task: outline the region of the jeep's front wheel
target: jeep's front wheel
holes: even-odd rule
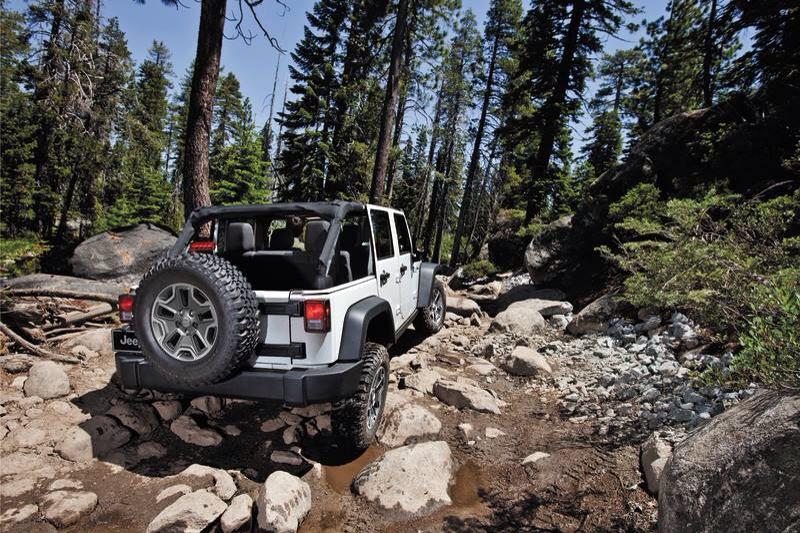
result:
[[[443,325],[446,311],[446,298],[444,284],[438,279],[433,284],[429,305],[421,309],[414,323],[415,329],[426,335],[431,335],[440,331]]]
[[[387,349],[381,345],[367,342],[364,347],[362,355],[363,364],[358,389],[354,395],[342,401],[332,415],[332,428],[339,446],[349,450],[361,450],[366,448],[375,441],[377,431],[384,409],[388,389],[389,373],[389,357]]]

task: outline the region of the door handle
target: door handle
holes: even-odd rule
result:
[[[401,277],[404,275],[408,268],[406,265],[402,265],[400,268],[400,273]]]
[[[380,280],[380,284],[382,285],[386,284],[390,276],[391,275],[387,272],[383,271],[379,276]]]

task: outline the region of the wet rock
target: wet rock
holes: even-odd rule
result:
[[[311,508],[311,490],[308,484],[299,478],[283,471],[275,471],[266,480],[256,499],[258,510],[258,525],[261,530],[278,533],[292,533],[296,531]]]
[[[521,335],[531,335],[538,332],[544,331],[546,327],[545,321],[541,314],[533,307],[527,305],[524,301],[512,303],[507,309],[497,314],[490,325],[490,329],[494,331],[513,333]]]
[[[102,414],[69,429],[60,443],[56,446],[55,451],[63,458],[75,462],[89,462],[95,457],[101,457],[129,442],[131,435],[130,431],[122,426],[113,418]]]
[[[582,309],[573,319],[567,327],[567,331],[573,335],[582,335],[588,333],[604,331],[609,325],[610,321],[619,308],[619,301],[617,296],[613,294],[607,294],[595,300]]]
[[[165,532],[174,532],[199,533],[205,530],[211,524],[226,510],[227,506],[219,497],[205,490],[199,490],[182,496],[159,513],[150,523],[147,528],[147,533]]]
[[[671,446],[657,435],[653,434],[641,445],[641,465],[647,484],[648,490],[653,494],[657,494],[659,481],[665,465],[672,453]]]
[[[474,313],[481,315],[482,311],[477,302],[466,297],[456,295],[447,297],[447,311],[463,317],[469,317]]]
[[[108,279],[124,277],[141,277],[154,260],[168,250],[176,240],[176,236],[152,224],[144,223],[127,228],[103,232],[84,241],[77,246],[70,260],[73,271],[77,276],[93,279]]]
[[[417,444],[394,449],[387,452],[380,458],[366,466],[353,480],[353,489],[359,495],[387,510],[396,511],[408,516],[418,516],[429,513],[442,506],[449,505],[451,501],[448,491],[452,468],[451,450],[445,441],[436,441]]]
[[[503,361],[502,366],[508,372],[514,375],[523,376],[546,375],[552,374],[552,368],[545,357],[529,347],[523,346],[516,346],[508,358]]]
[[[205,478],[210,481],[213,480],[214,484],[213,487],[209,489],[211,493],[215,494],[225,501],[229,500],[237,492],[237,487],[232,477],[227,471],[199,464],[193,464],[181,472],[179,476],[188,477],[192,477]]]
[[[118,419],[122,425],[130,429],[141,436],[145,436],[149,434],[158,427],[159,422],[155,412],[149,405],[140,403],[136,404],[125,402],[120,402],[113,406],[106,414]]]
[[[417,404],[413,404],[400,409],[396,409],[385,417],[382,426],[382,434],[379,441],[389,447],[395,447],[403,445],[409,438],[438,435],[441,428],[441,423],[436,416],[427,409]]]
[[[220,519],[220,527],[224,533],[232,533],[245,528],[251,519],[253,501],[250,495],[246,494],[240,494],[234,498],[228,508],[222,515]]]
[[[37,515],[39,510],[38,506],[34,504],[28,504],[18,508],[8,508],[3,510],[2,514],[0,514],[0,526],[17,524]]]
[[[222,442],[222,436],[214,430],[209,428],[201,428],[191,416],[186,415],[182,415],[170,424],[170,430],[182,440],[187,443],[205,447],[216,446]]]
[[[143,442],[138,445],[136,453],[138,458],[143,460],[163,457],[167,455],[167,449],[160,443],[153,441],[146,441],[148,442]]]
[[[287,424],[283,420],[279,418],[268,420],[261,424],[260,429],[262,432],[269,433],[277,430],[282,428]]]
[[[725,411],[691,433],[687,439],[675,446],[672,457],[664,469],[659,485],[658,521],[659,531],[762,531],[766,528],[772,531],[792,531],[800,519],[800,456],[800,425],[800,394],[781,391],[763,391]]]
[[[153,408],[155,409],[162,420],[169,422],[177,418],[182,413],[183,409],[181,402],[176,400],[159,400],[152,403]]]
[[[305,460],[298,454],[291,451],[283,450],[274,450],[270,456],[270,460],[275,463],[288,465],[297,466],[301,465]]]
[[[44,399],[54,398],[67,395],[70,391],[70,382],[68,377],[61,365],[52,361],[42,361],[33,364],[30,369],[28,378],[24,383],[24,391],[26,396],[37,396]]]
[[[93,511],[97,504],[98,500],[96,493],[85,491],[75,491],[59,490],[47,494],[43,499],[41,505],[44,516],[48,521],[57,527],[62,528],[75,524]]]
[[[473,385],[462,382],[458,382],[447,380],[440,380],[434,386],[433,393],[442,402],[460,409],[467,408],[482,412],[500,414],[500,409],[496,400],[489,392]]]

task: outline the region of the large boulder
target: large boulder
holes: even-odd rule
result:
[[[477,302],[469,298],[458,295],[447,295],[447,311],[451,312],[463,317],[469,317],[474,313],[481,315],[482,313],[481,309]]]
[[[355,492],[384,509],[397,512],[406,518],[429,513],[440,507],[452,503],[448,491],[453,467],[450,448],[444,440],[417,444],[394,449],[387,452],[380,458],[366,466],[353,480],[353,488]]]
[[[267,478],[256,500],[258,508],[258,525],[261,530],[279,533],[294,533],[298,528],[311,508],[311,492],[309,484],[295,476],[283,471],[275,471]]]
[[[552,374],[552,369],[546,358],[535,350],[525,346],[516,346],[507,359],[503,361],[502,365],[505,370],[512,375],[525,376],[543,375],[546,376]]]
[[[672,457],[667,463],[659,484],[658,525],[661,532],[684,531],[706,532],[717,531],[739,532],[752,531],[795,531],[800,519],[800,394],[775,391],[764,391],[722,413],[694,432],[684,441],[676,446]]]
[[[70,261],[74,273],[79,276],[94,279],[103,279],[124,278],[142,276],[156,258],[165,253],[176,242],[176,237],[170,232],[151,224],[143,223],[130,227],[104,232],[88,239],[77,246]]]
[[[619,297],[613,294],[607,294],[595,300],[582,309],[573,319],[567,327],[567,331],[573,335],[582,335],[588,333],[601,332],[606,330],[609,324],[610,319],[619,311],[620,307]]]
[[[497,314],[490,326],[490,330],[501,332],[515,333],[519,335],[527,336],[546,330],[546,323],[542,315],[537,311],[537,307],[528,305],[528,300],[513,303],[505,310]]]
[[[555,280],[558,276],[562,275],[564,270],[568,265],[562,264],[567,258],[567,254],[564,253],[572,227],[572,215],[567,215],[556,220],[547,225],[531,239],[527,246],[524,257],[524,264],[534,284],[548,283]]]

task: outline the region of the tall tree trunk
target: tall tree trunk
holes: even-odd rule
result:
[[[396,113],[396,118],[392,142],[392,150],[396,149],[399,145],[400,139],[402,133],[406,104],[406,99],[404,94],[398,101]],[[394,179],[397,167],[397,158],[396,154],[390,154],[389,167],[387,174],[386,185],[386,197],[387,201],[391,201],[393,191]]]
[[[486,84],[483,97],[482,107],[466,178],[461,206],[455,232],[452,251],[450,259],[450,266],[455,266],[460,259],[462,237],[465,230],[471,207],[473,183],[479,164],[483,137],[493,90],[494,77],[499,43],[499,36],[495,36],[492,48]]]
[[[436,146],[438,142],[439,130],[438,124],[441,119],[442,109],[442,95],[440,86],[438,93],[437,100],[435,107],[434,118],[432,122],[431,138],[430,143],[427,162],[423,184],[423,188],[421,200],[421,206],[418,211],[417,218],[415,225],[415,242],[419,237],[419,233],[422,229],[427,201],[428,187],[430,179],[430,171],[432,168]],[[438,74],[434,86],[438,88],[439,84]]]
[[[219,73],[226,8],[226,0],[202,0],[196,57],[189,103],[186,133],[184,161],[184,213],[187,218],[195,208],[210,205],[209,182],[209,140],[213,110],[213,102]]]
[[[370,192],[370,202],[380,204],[383,198],[385,181],[391,144],[391,134],[393,129],[395,117],[395,110],[399,96],[400,80],[407,22],[409,0],[400,0],[392,42],[389,71],[387,76],[386,91],[382,109],[380,130],[378,140]]]
[[[664,103],[663,103],[665,92],[665,81],[667,77],[667,73],[663,65],[668,64],[667,57],[671,52],[671,45],[673,37],[672,23],[677,0],[673,0],[671,4],[670,14],[666,23],[666,28],[665,41],[659,57],[660,64],[656,73],[655,82],[656,87],[654,97],[654,107],[653,124],[660,122],[664,114]]]
[[[716,23],[717,0],[711,0],[710,10],[708,19],[704,45],[703,68],[703,98],[705,107],[710,107],[713,102],[713,94],[714,90],[713,86],[712,71],[713,62],[716,54],[714,38]]]
[[[554,147],[554,142],[562,121],[562,107],[564,103],[569,85],[569,81],[575,58],[579,36],[585,10],[585,0],[576,0],[573,5],[567,32],[564,42],[564,47],[557,74],[556,82],[553,93],[549,99],[544,105],[543,112],[544,118],[540,141],[531,168],[532,172],[531,181],[529,185],[525,221],[526,226],[532,220],[538,209],[537,203],[536,186],[537,180],[546,181],[550,161]]]

